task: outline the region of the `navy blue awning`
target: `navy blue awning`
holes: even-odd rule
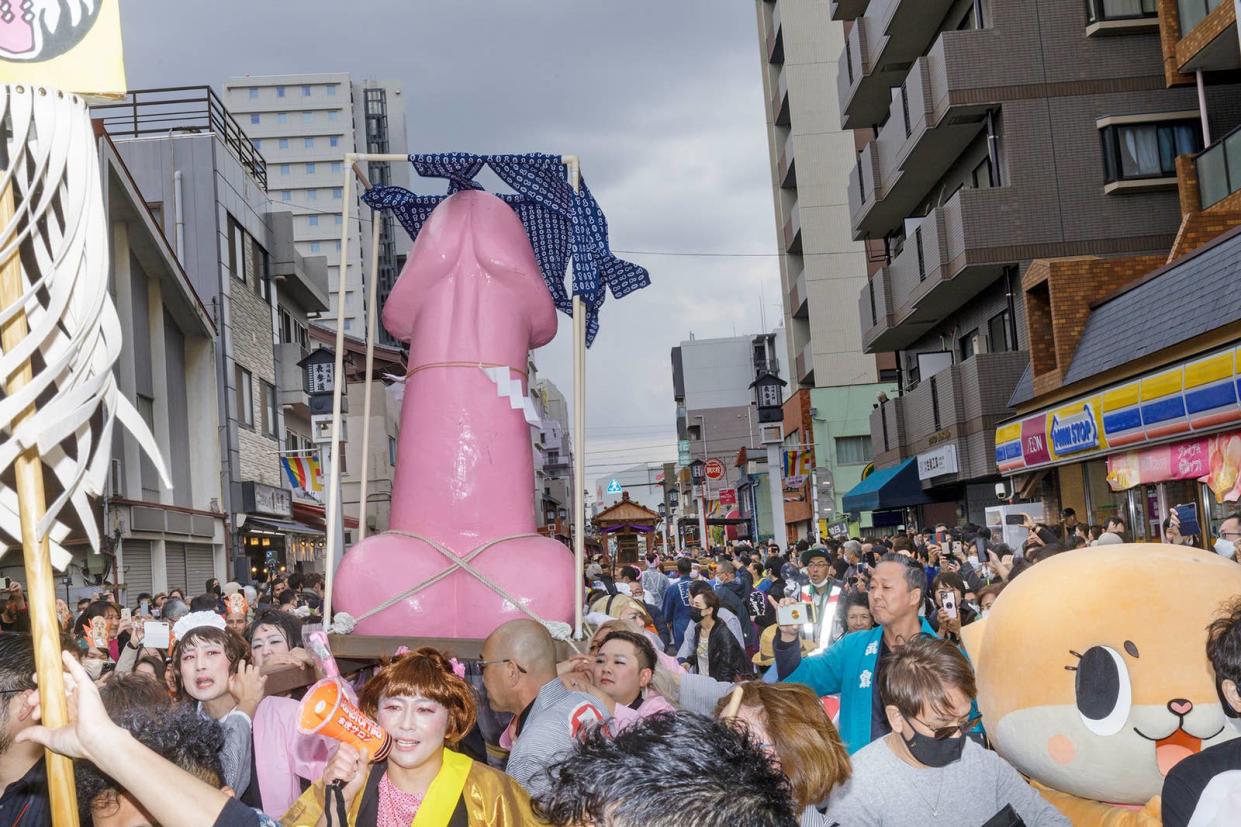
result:
[[[861,512],[900,508],[931,502],[922,490],[915,458],[910,458],[890,468],[877,470],[844,495],[843,506],[846,512]]]

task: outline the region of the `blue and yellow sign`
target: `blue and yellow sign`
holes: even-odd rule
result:
[[[995,459],[999,472],[1006,473],[1046,466],[1186,434],[1216,431],[1241,421],[1241,347],[1235,346],[1151,373],[1030,416],[1000,425],[996,430]]]

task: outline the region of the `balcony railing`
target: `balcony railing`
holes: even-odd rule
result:
[[[772,5],[772,12],[766,40],[768,60],[773,64],[782,64],[784,60],[784,54],[780,10],[779,3]]]
[[[807,291],[804,268],[792,279],[789,294],[789,302],[790,314],[795,318],[808,318]]]
[[[267,187],[266,161],[236,120],[211,88],[207,85],[131,90],[122,101],[92,105],[92,115],[101,120],[108,133],[113,136],[165,135],[171,132],[212,132],[219,138],[265,191]]]
[[[782,238],[786,252],[799,252],[801,248],[801,230],[798,204],[794,203],[790,208],[789,215],[782,226]]]
[[[780,147],[777,162],[779,179],[781,187],[786,188],[795,187],[796,181],[794,147],[794,137],[791,129]]]
[[[1195,157],[1200,194],[1201,209],[1206,209],[1241,189],[1241,127],[1238,127]]]
[[[1136,20],[1158,17],[1157,0],[1086,0],[1086,11],[1088,24],[1104,22],[1127,20]]]
[[[1177,0],[1178,13],[1180,25],[1180,34],[1183,39],[1217,7],[1225,0]]]
[[[776,67],[776,80],[772,104],[773,120],[775,124],[782,126],[788,126],[790,122],[788,99],[788,87],[786,73],[782,67]]]

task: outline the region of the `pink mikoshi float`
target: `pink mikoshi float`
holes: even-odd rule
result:
[[[528,399],[526,369],[528,352],[551,341],[557,329],[556,309],[541,277],[529,239],[514,210],[492,194],[470,190],[451,195],[436,208],[419,233],[407,263],[383,310],[383,323],[394,336],[409,343],[408,372],[402,409],[389,531],[369,537],[349,549],[336,573],[334,593],[337,609],[356,617],[358,634],[482,638],[504,620],[527,616],[515,603],[543,620],[568,621],[573,617],[574,557],[564,544],[537,534],[531,484],[533,468],[529,423],[521,407],[510,403],[514,393]]]

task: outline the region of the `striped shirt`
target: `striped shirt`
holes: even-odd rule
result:
[[[569,754],[573,749],[574,737],[582,728],[607,719],[609,715],[600,703],[587,694],[568,690],[558,677],[544,685],[526,712],[507,762],[506,772],[521,784],[533,797],[547,791],[553,781],[548,769]]]

